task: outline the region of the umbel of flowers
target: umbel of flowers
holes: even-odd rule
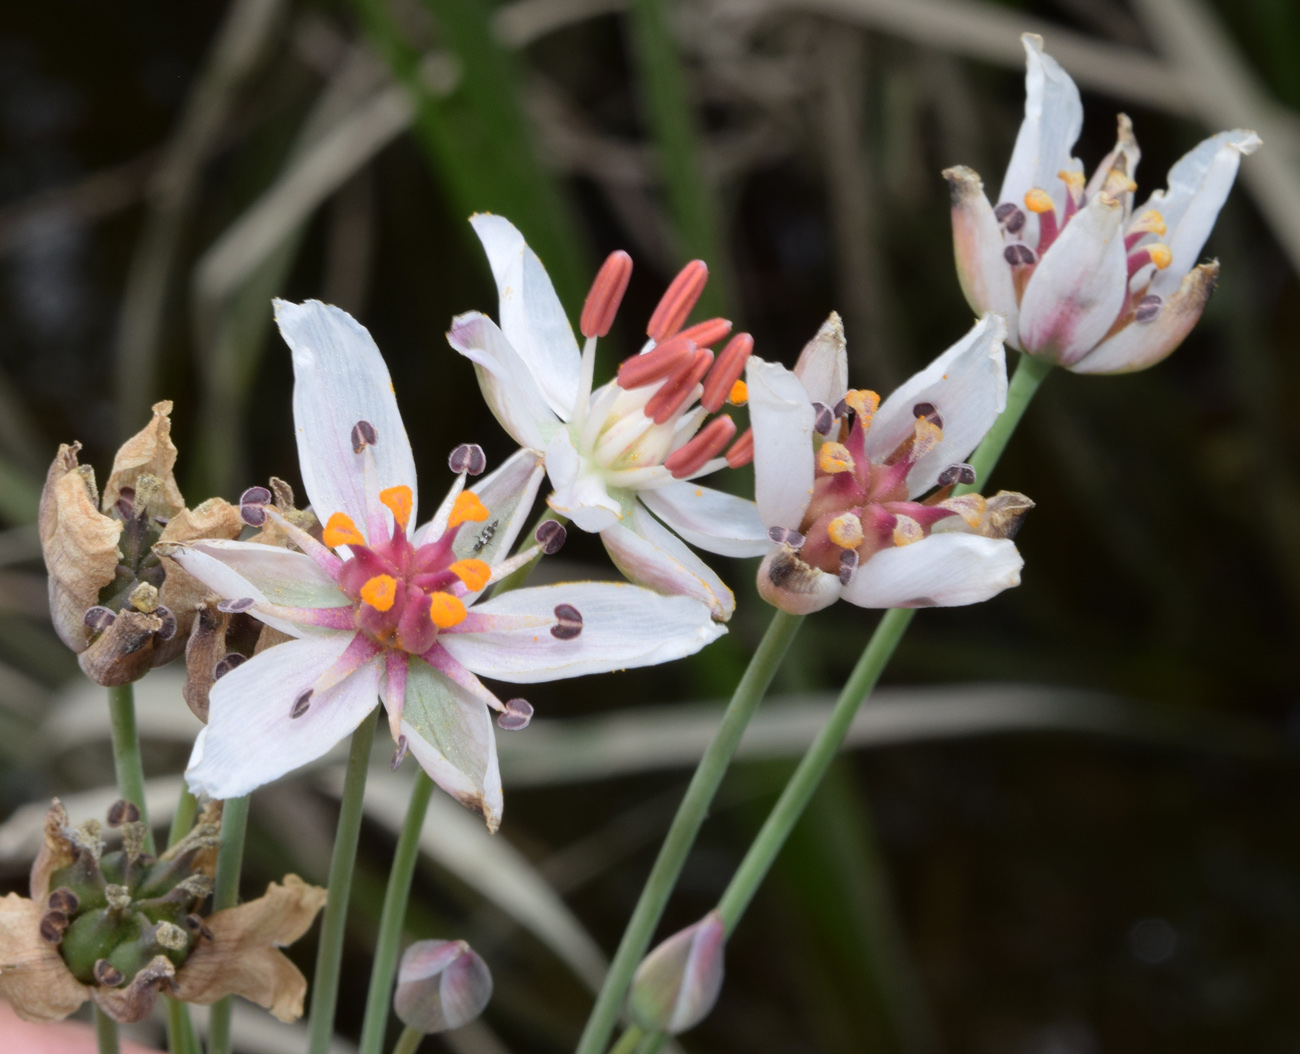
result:
[[[283,1021],[301,1016],[307,981],[280,950],[304,934],[325,902],[325,891],[290,875],[257,900],[209,915],[202,908],[211,890],[218,840],[220,804],[209,805],[191,832],[157,859],[145,851],[145,828],[134,806],[122,800],[109,810],[109,826],[120,829],[120,848],[108,849],[102,825],[93,819],[74,828],[57,799],[46,816],[44,844],[32,868],[29,899],[11,893],[0,902],[0,993],[26,1021],[61,1020],[91,998],[112,1019],[128,1023],[148,1017],[160,992],[187,1002],[206,1004],[236,993],[265,1007]]]

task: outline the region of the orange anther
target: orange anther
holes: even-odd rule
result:
[[[397,522],[403,529],[407,527],[412,509],[413,497],[411,488],[403,484],[380,491],[379,499],[393,514]]]
[[[1039,188],[1033,188],[1024,195],[1025,206],[1031,211],[1039,214],[1055,211],[1055,205],[1050,195],[1045,191]]]
[[[735,406],[742,406],[746,404],[748,400],[748,390],[746,382],[742,380],[738,380],[733,384],[726,401]]]
[[[943,439],[942,429],[927,417],[917,417],[914,426],[914,435],[909,459],[914,462],[918,461],[936,447]]]
[[[608,256],[593,282],[584,304],[580,320],[580,330],[585,337],[603,337],[609,332],[628,285],[634,262],[628,253],[618,250]]]
[[[845,397],[846,403],[855,413],[864,429],[869,427],[872,419],[880,404],[880,396],[872,390],[850,390]]]
[[[322,534],[322,539],[327,546],[332,547],[343,545],[366,545],[366,540],[349,516],[341,512],[335,512],[330,516]]]
[[[893,532],[893,541],[895,546],[902,546],[914,543],[924,538],[924,530],[916,520],[906,516],[898,516],[895,528]]]
[[[708,272],[707,266],[702,260],[694,260],[687,264],[678,274],[665,292],[651,317],[646,332],[655,342],[660,342],[678,333],[697,302],[707,282]]]
[[[1172,262],[1172,254],[1170,250],[1166,245],[1158,243],[1147,247],[1150,255],[1151,261],[1158,269],[1162,270],[1170,266]]]
[[[386,574],[382,574],[369,579],[361,588],[360,593],[362,601],[377,611],[386,612],[392,608],[396,598],[397,582],[393,577]]]
[[[471,491],[462,491],[456,498],[448,520],[448,528],[454,528],[467,521],[481,522],[487,519],[490,514],[476,494]]]
[[[485,587],[491,576],[491,568],[486,562],[480,559],[469,558],[457,561],[450,565],[448,569],[460,579],[469,590],[477,592]]]
[[[847,447],[837,442],[827,442],[822,444],[818,456],[818,464],[821,470],[828,474],[835,474],[853,471],[854,467],[853,457]]]
[[[864,534],[861,521],[857,515],[849,512],[838,516],[830,522],[827,527],[828,536],[833,543],[843,549],[850,550],[855,550],[861,545],[864,538]]]
[[[430,617],[434,624],[441,629],[446,629],[456,626],[467,617],[467,612],[462,600],[450,594],[438,591],[431,596]]]

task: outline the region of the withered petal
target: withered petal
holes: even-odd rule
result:
[[[102,509],[109,510],[115,506],[124,487],[135,487],[137,479],[144,474],[155,477],[163,484],[158,498],[159,506],[167,516],[174,516],[184,509],[185,503],[176,483],[173,472],[178,452],[170,437],[171,427],[169,416],[172,409],[172,401],[165,400],[153,405],[153,418],[140,432],[126,441],[117,452],[102,498]]]
[[[175,991],[175,967],[164,955],[158,955],[136,973],[128,985],[121,988],[107,988],[97,985],[90,988],[91,997],[105,1014],[121,1024],[135,1023],[148,1017],[152,1011],[159,992],[164,988],[172,995]]]
[[[83,671],[90,679],[103,686],[119,686],[134,682],[145,675],[153,664],[155,635],[162,627],[163,621],[158,615],[124,609],[114,621],[77,659]]]
[[[74,862],[76,858],[76,850],[67,833],[70,827],[68,815],[61,801],[56,798],[52,802],[44,820],[44,840],[31,869],[29,883],[30,897],[40,906],[50,891],[49,879],[54,872]]]
[[[12,892],[0,900],[0,997],[9,1002],[20,1017],[30,1022],[46,1022],[59,1020],[74,1012],[89,996],[88,990],[73,977],[55,947],[42,939],[39,932],[40,917],[45,913],[42,905]]]

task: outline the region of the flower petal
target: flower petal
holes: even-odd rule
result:
[[[0,900],[0,954],[4,962],[0,973],[0,997],[10,1003],[20,1018],[33,1022],[58,1021],[74,1012],[89,996],[87,988],[76,981],[55,947],[40,937],[40,922],[46,911],[45,906],[11,892]]]
[[[185,776],[192,791],[223,799],[240,796],[318,758],[351,733],[378,703],[378,684],[382,658],[374,658],[333,687],[313,694],[305,713],[295,719],[290,716],[296,699],[344,654],[355,634],[334,633],[324,638],[289,641],[267,650],[218,679],[210,694],[209,724],[199,733]]]
[[[1006,242],[984,190],[980,177],[970,168],[958,166],[942,172],[949,184],[955,257],[960,285],[968,303],[979,314],[995,312],[1007,320],[1010,337],[1014,344],[1018,307],[1011,269],[1003,255]]]
[[[1160,210],[1167,229],[1164,240],[1172,254],[1171,265],[1153,277],[1149,292],[1166,297],[1178,289],[1184,275],[1195,265],[1235,179],[1241,158],[1254,152],[1262,142],[1254,131],[1238,129],[1219,133],[1205,140],[1175,163],[1168,175],[1168,190],[1154,192],[1145,207]]]
[[[998,203],[1010,202],[1023,209],[1025,193],[1034,188],[1042,189],[1053,198],[1058,215],[1063,215],[1067,188],[1057,174],[1061,170],[1082,171],[1082,164],[1071,155],[1082,128],[1083,110],[1077,87],[1057,61],[1043,51],[1043,40],[1039,35],[1026,33],[1021,38],[1027,56],[1025,114],[998,198]],[[1037,247],[1039,234],[1038,217],[1027,211],[1022,237],[1029,246]]]
[[[917,404],[930,403],[942,419],[943,440],[914,466],[908,476],[909,494],[915,498],[933,487],[944,468],[962,461],[979,442],[1005,407],[1007,390],[1004,339],[1006,328],[1001,316],[985,315],[963,338],[893,392],[879,408],[866,435],[866,452],[873,463],[881,463],[914,431]]]
[[[867,608],[958,606],[981,602],[1019,583],[1023,560],[1012,541],[954,532],[935,533],[913,544],[879,551],[863,564],[841,595],[851,603]]]
[[[473,557],[493,564],[506,557],[529,517],[544,475],[542,459],[536,451],[522,448],[471,489],[489,511],[489,518],[471,531],[462,527],[453,545],[453,550],[459,558]]]
[[[1165,301],[1155,319],[1149,322],[1132,321],[1070,368],[1076,373],[1093,374],[1125,373],[1148,368],[1172,353],[1199,320],[1216,282],[1220,265],[1215,261],[1194,268],[1184,277],[1180,289]]]
[[[468,312],[454,318],[447,339],[453,348],[473,362],[483,396],[500,424],[521,446],[544,451],[559,421],[548,405],[520,355],[496,324],[479,312]]]
[[[735,609],[734,594],[711,569],[675,535],[651,516],[639,503],[635,503],[624,522],[610,526],[600,533],[612,561],[630,581],[664,593],[691,597],[709,606],[715,619],[728,620]]]
[[[490,830],[495,831],[500,824],[503,802],[494,733],[490,712],[481,699],[462,688],[422,659],[413,658],[409,665],[401,733],[406,735],[410,751],[437,785],[466,806],[481,812]],[[440,641],[444,643],[451,637],[445,636]]]
[[[814,457],[812,443],[815,415],[806,391],[797,377],[783,366],[751,357],[747,364],[749,404],[754,440],[755,499],[761,521],[765,526],[798,529],[811,496],[814,476]]]
[[[555,606],[569,604],[581,613],[583,630],[577,637],[561,640],[543,628],[516,625],[470,633],[444,633],[439,640],[451,655],[478,675],[519,683],[532,683],[657,664],[693,654],[725,632],[725,627],[713,621],[707,606],[689,597],[661,595],[626,583],[584,582],[518,589],[475,606],[474,613],[483,616],[529,616],[553,623]]]
[[[727,556],[742,557],[760,556],[767,552],[771,544],[754,502],[743,498],[688,481],[674,481],[661,487],[640,491],[640,500],[671,529],[687,541],[709,552]]]
[[[377,346],[366,329],[341,309],[312,300],[299,305],[275,299],[275,313],[280,332],[291,350],[295,379],[293,407],[301,474],[308,497],[319,520],[324,524],[334,512],[344,512],[359,526],[369,523],[362,460],[353,450],[352,427],[364,419],[374,427],[378,439],[372,448],[380,488],[408,485],[412,492],[412,518],[418,506],[414,460],[396,400],[389,373]]]
[[[555,434],[546,449],[546,469],[554,489],[547,499],[547,505],[572,520],[581,530],[596,534],[619,522],[623,516],[623,508],[618,499],[610,494],[602,477],[585,469],[585,464],[574,446],[568,427],[561,427]]]
[[[478,213],[469,219],[484,247],[498,288],[500,327],[522,360],[552,410],[567,421],[576,400],[581,366],[581,355],[569,321],[540,259],[526,244],[522,234],[503,217]]]
[[[1038,263],[1027,284],[1021,301],[1018,338],[1024,351],[1067,366],[1077,361],[1102,340],[1117,318],[1128,292],[1127,262],[1122,226],[1124,209],[1118,199],[1101,193],[1076,214]]]
[[[848,369],[845,337],[841,318],[836,312],[832,313],[802,350],[793,371],[803,385],[811,401],[818,401],[832,407],[844,396],[848,388]]]

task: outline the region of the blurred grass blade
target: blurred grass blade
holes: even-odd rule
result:
[[[492,34],[487,5],[481,0],[424,0],[436,22],[439,45],[456,60],[457,82],[446,98],[431,90],[424,75],[422,57],[403,35],[386,0],[352,0],[368,38],[415,100],[417,136],[456,208],[465,214],[489,210],[506,216],[518,226],[547,267],[561,299],[574,312],[586,291],[586,270],[578,228],[552,174],[540,164],[522,108],[513,62]]]
[[[4,458],[0,456],[0,519],[14,525],[33,523],[36,519],[41,487],[29,475]]]

